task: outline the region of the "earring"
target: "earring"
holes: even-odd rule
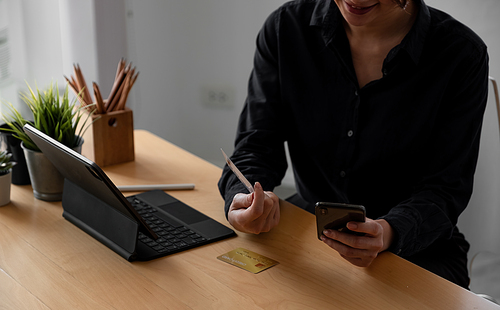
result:
[[[406,7],[407,8],[410,1],[411,0],[407,0],[402,8],[405,12],[406,11]]]

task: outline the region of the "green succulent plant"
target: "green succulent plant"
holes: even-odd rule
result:
[[[12,167],[17,163],[12,161],[11,160],[12,154],[7,152],[8,151],[1,151],[0,154],[0,175],[4,175],[8,173]]]
[[[17,109],[10,103],[4,104],[8,108],[8,112],[3,114],[3,121],[10,127],[1,130],[9,131],[23,142],[26,148],[36,151],[40,151],[36,145],[24,131],[23,126],[28,123],[42,132],[55,139],[68,147],[73,148],[80,142],[78,137],[82,137],[84,132],[91,124],[91,113],[88,114],[84,112],[85,107],[76,106],[76,99],[70,102],[67,84],[65,89],[64,94],[60,96],[58,87],[52,83],[47,89],[42,91],[37,87],[35,92],[27,82],[29,91],[21,94],[21,98],[31,111],[33,115],[33,121],[25,119]],[[87,114],[82,126],[77,130],[79,124],[84,114]]]

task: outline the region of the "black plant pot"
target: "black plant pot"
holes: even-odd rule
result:
[[[21,140],[13,136],[11,132],[0,130],[0,150],[6,150],[10,153],[12,153],[12,160],[18,163],[12,169],[12,184],[19,185],[26,185],[31,183],[29,174],[23,150],[21,147]],[[0,128],[11,128],[6,124],[1,124]]]

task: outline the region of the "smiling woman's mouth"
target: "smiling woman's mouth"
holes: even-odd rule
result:
[[[357,6],[354,4],[349,3],[346,1],[345,0],[346,7],[348,10],[350,12],[357,15],[362,15],[367,13],[373,9],[377,4],[365,7]]]

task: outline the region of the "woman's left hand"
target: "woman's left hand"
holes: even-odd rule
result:
[[[333,230],[324,230],[321,240],[335,250],[345,259],[356,266],[364,267],[368,267],[378,255],[381,252],[389,248],[393,238],[393,229],[384,219],[376,220],[372,220],[367,218],[365,223],[359,222],[349,222],[346,227],[352,231],[366,234],[364,235],[359,235]]]

